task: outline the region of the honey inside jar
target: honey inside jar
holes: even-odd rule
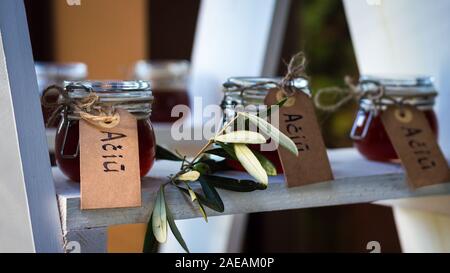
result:
[[[398,162],[399,158],[383,125],[380,114],[387,107],[397,102],[412,105],[423,111],[429,123],[431,129],[438,137],[438,123],[436,115],[433,109],[435,98],[437,94],[434,87],[431,77],[414,77],[403,79],[397,79],[369,76],[363,76],[360,80],[358,88],[361,92],[377,92],[381,87],[384,91],[385,98],[375,101],[369,98],[363,98],[360,102],[360,108],[356,117],[352,131],[351,137],[354,141],[354,145],[359,152],[369,160]]]
[[[189,67],[189,62],[181,60],[168,60],[166,61],[140,61],[136,63],[134,70],[134,78],[137,80],[142,80],[149,81],[152,86],[152,90],[155,102],[151,119],[153,122],[162,123],[172,123],[178,120],[180,117],[172,117],[172,109],[178,105],[183,105],[190,106],[190,102],[187,90]]]
[[[131,81],[129,82],[67,82],[65,85],[66,90],[71,89],[67,93],[70,99],[81,99],[89,94],[85,89],[86,88],[93,91],[104,104],[109,102],[120,103],[116,106],[122,108],[135,115],[137,122],[140,171],[141,177],[146,175],[153,165],[155,159],[156,145],[154,131],[150,120],[151,106],[153,99],[149,83],[138,81]],[[61,114],[62,118],[58,127],[55,142],[55,154],[57,165],[64,174],[73,181],[80,182],[80,176],[79,130],[79,117],[69,109],[65,109]],[[82,85],[82,89],[77,87]]]

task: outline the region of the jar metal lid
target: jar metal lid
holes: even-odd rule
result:
[[[64,85],[68,98],[75,101],[85,99],[94,92],[98,99],[96,103],[98,105],[113,105],[119,108],[124,109],[134,114],[139,118],[147,118],[151,113],[151,107],[154,99],[152,93],[149,82],[143,81],[88,81],[74,82],[66,81]]]
[[[429,107],[434,105],[437,94],[432,77],[426,76],[379,76],[364,75],[360,77],[358,88],[363,92],[377,91],[381,86],[384,89],[385,95],[391,99],[387,99],[382,98],[378,103],[382,105],[387,105],[395,103],[393,100],[421,107]],[[375,102],[369,99],[362,99],[361,104],[368,107],[375,105]]]
[[[146,81],[74,81],[64,81],[64,87],[68,92],[69,99],[82,99],[90,95],[91,92],[95,92],[99,98],[99,102],[136,102],[143,101],[152,102],[153,98],[150,83]]]
[[[263,105],[265,98],[270,90],[278,87],[278,83],[282,81],[282,78],[278,77],[231,77],[224,85],[224,92],[225,96],[222,104],[230,104],[247,106],[250,105]],[[310,94],[308,79],[302,78],[297,78],[291,81],[291,86],[305,93]]]

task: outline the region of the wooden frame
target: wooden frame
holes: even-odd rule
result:
[[[2,153],[0,160],[0,216],[2,220],[0,226],[0,252],[62,252],[62,235],[60,222],[46,141],[42,115],[39,103],[38,90],[24,5],[22,1],[14,0],[2,0],[0,4],[0,137],[0,149]]]

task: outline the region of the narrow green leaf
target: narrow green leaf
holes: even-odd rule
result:
[[[205,151],[205,154],[208,154],[218,156],[223,158],[232,159],[234,158],[226,152],[223,148],[214,148],[216,149],[211,149],[207,151]]]
[[[177,180],[182,181],[197,181],[199,179],[200,175],[201,174],[197,171],[189,171],[177,177]]]
[[[192,202],[196,201],[197,199],[196,193],[190,188],[188,189],[191,199]]]
[[[198,205],[199,205],[199,209],[205,221],[208,222],[208,218],[205,210],[201,200],[199,199],[197,199]]]
[[[152,218],[153,214],[152,214],[149,219],[145,236],[143,249],[143,253],[157,253],[158,251],[159,245],[153,233],[152,226]]]
[[[197,163],[193,166],[193,170],[198,171],[201,175],[207,174],[211,172],[211,169],[209,165],[203,160],[205,162],[201,162]]]
[[[298,156],[298,150],[294,142],[288,137],[280,131],[274,126],[270,124],[270,123],[263,119],[248,113],[241,112],[240,114],[248,118],[251,123],[258,127],[261,131],[263,133],[269,136],[273,140],[278,143],[289,151],[297,156]]]
[[[254,154],[258,160],[261,164],[264,169],[269,176],[276,176],[277,174],[277,170],[273,163],[263,155],[261,153],[254,151],[253,152]]]
[[[217,142],[226,143],[236,143],[255,144],[262,144],[267,142],[266,138],[262,135],[256,132],[248,131],[235,131],[215,137],[215,141]]]
[[[208,167],[209,171],[206,173],[201,173],[204,174],[212,174],[217,172],[222,171],[232,170],[227,161],[228,160],[221,160],[217,161],[210,159],[208,159],[208,160],[201,161],[209,166]]]
[[[250,180],[241,180],[230,178],[210,175],[206,175],[201,178],[204,179],[211,185],[217,188],[220,188],[226,190],[238,192],[251,192],[257,190],[264,190],[268,187],[266,185]]]
[[[177,227],[172,214],[168,205],[167,202],[166,202],[165,206],[167,218],[168,223],[172,232],[174,236],[182,247],[188,254],[189,252],[189,250],[178,228]]]
[[[234,147],[233,144],[219,143],[219,145],[231,158],[229,159],[237,160],[239,160],[238,159],[234,151]]]
[[[199,181],[206,198],[209,201],[216,207],[218,212],[224,212],[224,205],[222,200],[220,196],[214,187],[209,184],[207,180],[203,179],[203,177],[200,177]]]
[[[197,199],[196,201],[209,208],[215,211],[220,212],[220,208],[217,207],[216,204],[215,204],[211,202],[204,196],[194,191],[195,194]],[[189,190],[179,186],[176,187],[183,193],[190,197],[190,195]],[[202,213],[203,215],[203,212]]]
[[[156,239],[159,243],[165,243],[167,239],[167,219],[165,205],[164,190],[164,186],[161,186],[156,198],[152,217],[152,225],[153,233]]]
[[[237,157],[239,161],[246,171],[257,180],[257,181],[266,185],[268,184],[268,177],[266,172],[256,157],[250,149],[244,144],[234,144],[234,150]]]
[[[222,157],[227,159],[239,161],[235,154],[233,145],[231,144],[220,143],[221,148],[218,148],[210,150],[205,153],[207,153]],[[276,168],[272,162],[263,155],[260,153],[253,150],[252,151],[255,155],[268,175],[271,176],[276,176],[277,172]]]
[[[161,146],[157,145],[156,148],[156,159],[158,160],[162,160],[179,161],[183,161],[183,158],[180,157],[172,152]]]

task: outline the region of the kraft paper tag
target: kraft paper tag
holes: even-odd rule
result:
[[[312,102],[309,96],[302,92],[296,92],[295,95],[291,96],[279,110],[280,122],[279,120],[280,131],[290,137],[297,146],[300,155],[297,157],[282,147],[277,150],[282,164],[285,177],[288,186],[293,187],[333,180],[333,175],[320,129]],[[276,104],[283,99],[283,91],[276,89],[270,91],[265,100],[266,105],[272,105]]]
[[[104,129],[96,127],[81,119],[79,124],[80,140],[80,164],[81,186],[81,209],[98,209],[113,208],[136,207],[141,206],[141,190],[139,158],[137,127],[137,121],[133,115],[123,109],[117,110],[120,115],[120,122],[115,128],[109,129]]]
[[[387,110],[382,112],[381,116],[383,124],[396,151],[404,167],[409,183],[416,188],[450,181],[450,170],[447,162],[437,142],[436,137],[432,131],[424,113],[413,106],[402,106],[404,107],[391,106]]]

